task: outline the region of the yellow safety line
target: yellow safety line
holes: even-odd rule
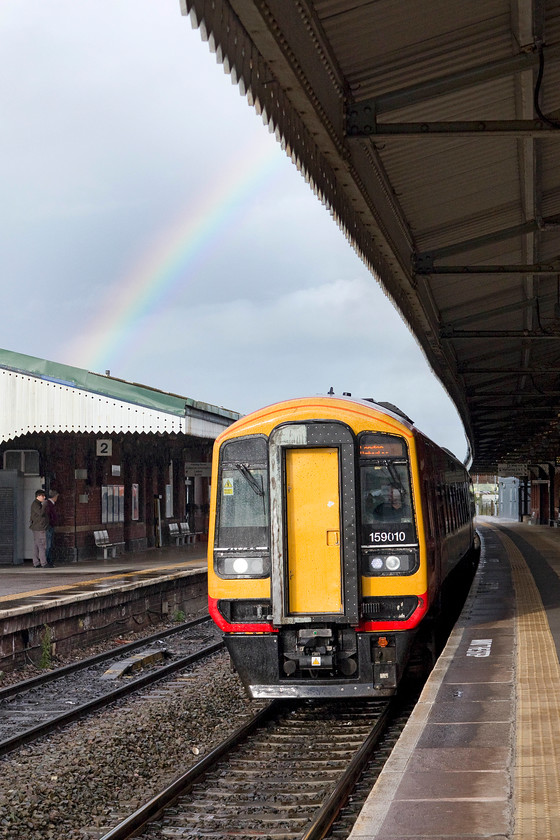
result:
[[[514,789],[515,825],[514,840],[558,840],[560,836],[560,668],[555,646],[541,598],[533,577],[519,549],[507,535],[500,531],[499,536],[507,551],[510,559],[516,595],[516,635],[517,645],[516,676],[517,682],[516,743]]]
[[[29,590],[23,592],[0,596],[0,603],[16,600],[20,600],[25,598],[48,593],[66,590],[86,585],[99,583],[107,580],[120,579],[133,576],[142,575],[146,575],[155,572],[184,568],[184,563],[158,567],[151,569],[146,569],[124,572],[93,579],[87,578],[75,583],[65,584],[37,590]],[[76,568],[76,574],[80,572]],[[85,574],[85,572],[80,573]]]

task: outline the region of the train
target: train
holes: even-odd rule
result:
[[[446,579],[477,550],[472,484],[465,466],[447,450],[439,447],[420,431],[408,417],[392,404],[332,395],[284,400],[242,417],[217,437],[213,454],[208,553],[208,598],[210,615],[221,630],[234,668],[251,698],[308,698],[387,697],[396,692],[420,627],[441,605]]]

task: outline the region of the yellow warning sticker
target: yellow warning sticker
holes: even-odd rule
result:
[[[319,655],[312,655],[311,658],[311,665],[314,666],[321,666],[321,656]]]
[[[227,478],[223,480],[223,496],[232,496],[234,493],[233,482],[231,478]]]

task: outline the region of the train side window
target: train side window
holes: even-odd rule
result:
[[[457,500],[456,485],[452,484],[450,487],[451,507],[451,526],[453,531],[457,530],[458,525],[457,506]]]
[[[438,531],[440,536],[445,533],[444,520],[442,491],[441,484],[438,482],[436,486],[436,514],[438,526]]]
[[[429,566],[432,570],[435,566],[436,560],[436,546],[439,541],[439,535],[440,533],[437,512],[437,490],[434,480],[424,479],[424,496],[427,508],[428,543],[427,548],[427,554]]]
[[[462,523],[463,525],[467,523],[468,515],[467,494],[467,490],[464,484],[461,487],[462,518]]]

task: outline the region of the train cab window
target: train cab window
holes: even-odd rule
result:
[[[218,514],[215,545],[220,548],[263,550],[269,546],[269,504],[267,450],[266,439],[259,437],[230,441],[224,444],[220,452],[220,464],[218,494]]]
[[[387,545],[408,544],[415,542],[415,531],[410,480],[406,444],[402,438],[390,435],[368,433],[360,438],[361,513],[362,521],[362,545]]]
[[[412,523],[412,515],[411,498],[407,465],[394,464],[364,465],[361,470],[362,482],[362,520],[368,523]]]

